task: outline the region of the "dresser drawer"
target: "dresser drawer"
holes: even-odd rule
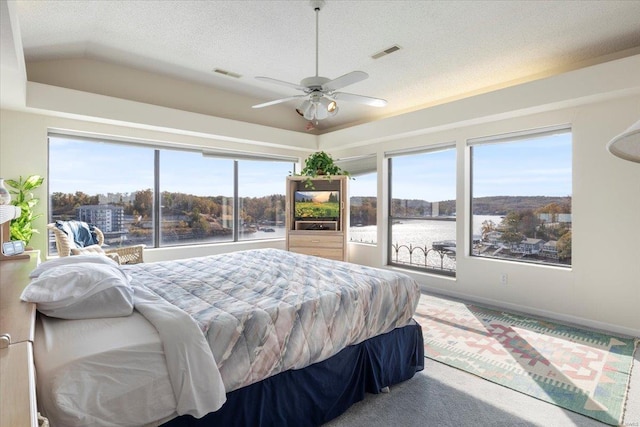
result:
[[[311,255],[330,259],[339,260],[344,260],[343,249],[341,248],[333,248],[311,247],[290,247],[290,252],[293,252],[307,255]]]
[[[343,237],[342,235],[320,235],[316,234],[289,234],[289,243],[290,249],[296,247],[332,248],[337,248],[342,249],[344,244]]]

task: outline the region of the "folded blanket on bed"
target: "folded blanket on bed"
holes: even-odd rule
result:
[[[226,400],[225,388],[218,369],[209,347],[197,325],[189,315],[146,289],[141,287],[134,287],[134,306],[156,329],[161,338],[169,376],[176,400],[177,407],[176,412],[180,415],[187,414],[199,418],[220,408]]]
[[[415,312],[420,295],[418,283],[405,274],[272,249],[261,249],[190,259],[122,266],[132,278],[132,285],[145,287],[192,316],[208,340],[227,392],[240,388],[289,369],[298,369],[329,358],[345,347],[405,325]]]

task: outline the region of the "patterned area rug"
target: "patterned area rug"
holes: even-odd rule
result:
[[[612,425],[621,425],[634,353],[638,340],[631,338],[624,338],[492,310],[429,296],[422,295],[415,318],[422,325],[425,344],[425,356],[534,397]]]

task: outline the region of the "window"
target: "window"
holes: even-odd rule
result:
[[[356,176],[358,177],[349,181],[348,185],[350,196],[350,218],[349,241],[370,244],[377,244],[377,173],[374,172]]]
[[[285,238],[285,179],[291,170],[291,163],[266,161],[239,160],[238,164],[240,215],[240,240],[272,238]]]
[[[154,247],[258,239],[282,238],[284,234],[283,221],[285,178],[292,169],[292,161],[277,161],[273,158],[262,160],[235,160],[227,154],[203,156],[202,152],[147,146],[52,134],[49,138],[49,163],[50,221],[78,219],[95,225],[103,231],[107,245],[128,245],[141,243]],[[51,235],[49,247],[49,254],[55,253],[55,243]]]
[[[389,264],[427,270],[434,273],[448,275],[456,275],[456,150],[452,144],[434,150],[410,153],[389,154],[390,193],[389,216]]]
[[[513,261],[571,266],[571,227],[572,223],[571,206],[572,182],[571,154],[572,146],[570,129],[563,127],[496,137],[471,140],[472,180],[472,192],[471,205],[473,218],[472,255]]]
[[[159,186],[161,190],[161,200],[160,219],[161,223],[160,236],[161,246],[233,241],[234,237],[233,203],[234,197],[234,160],[204,157],[201,153],[175,150],[159,150],[160,163],[159,168]]]
[[[58,137],[49,137],[49,192],[50,198],[49,221],[78,219],[93,224],[102,230],[105,236],[105,244],[113,246],[135,244],[141,243],[153,247],[155,243],[153,231],[154,169],[154,150],[150,148]],[[55,241],[50,233],[49,246],[49,254],[56,254]]]

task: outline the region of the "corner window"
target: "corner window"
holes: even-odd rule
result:
[[[350,218],[349,241],[375,245],[377,241],[377,172],[359,175],[348,183],[350,196]]]
[[[472,193],[471,202],[473,220],[472,243],[472,256],[500,259],[510,261],[571,266],[572,192],[572,138],[570,129],[564,127],[479,139],[470,141],[472,177],[471,182]]]
[[[455,146],[450,145],[427,151],[411,153],[389,154],[389,189],[390,193],[389,216],[389,264],[410,268],[425,270],[433,273],[454,276],[456,271],[456,153]]]

